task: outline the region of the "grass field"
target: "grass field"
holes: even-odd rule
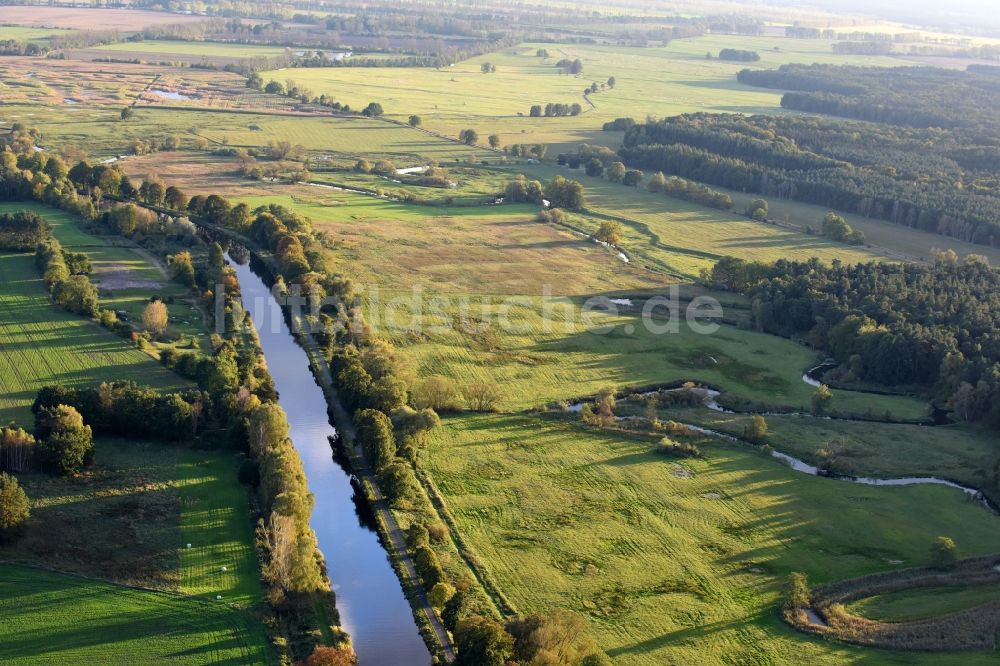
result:
[[[204,348],[208,343],[208,333],[204,327],[202,313],[194,303],[188,289],[168,279],[167,271],[147,253],[130,241],[121,237],[91,234],[82,228],[80,221],[63,211],[33,202],[0,203],[0,213],[21,210],[30,210],[46,219],[52,227],[53,234],[67,251],[80,252],[87,255],[92,265],[91,279],[99,289],[102,307],[113,310],[124,310],[133,324],[141,329],[141,313],[152,296],[158,296],[169,303],[168,307],[170,318],[164,342],[154,341],[151,345],[154,350],[176,345],[174,341],[183,336],[186,350]],[[186,346],[196,339],[194,347]]]
[[[126,584],[177,592],[217,604],[217,609],[196,601],[59,576],[29,570],[33,585],[18,585],[29,598],[15,602],[8,593],[16,583],[4,579],[9,570],[0,567],[0,616],[6,599],[20,610],[14,625],[21,630],[3,637],[0,658],[3,663],[19,663],[41,645],[59,646],[50,663],[72,663],[72,659],[106,663],[112,653],[133,649],[127,643],[147,631],[150,650],[166,650],[182,663],[204,663],[204,651],[215,651],[223,663],[250,663],[239,656],[249,645],[258,654],[267,641],[259,624],[229,607],[251,608],[261,602],[261,589],[245,490],[236,480],[237,459],[230,453],[190,449],[183,445],[97,438],[95,464],[78,477],[67,479],[40,474],[21,474],[18,478],[32,502],[32,514],[20,539],[2,549],[2,558],[9,562],[40,565]],[[60,615],[79,603],[93,605],[94,632],[68,631]],[[53,615],[32,611],[34,595],[60,611]],[[241,644],[227,634],[231,626],[239,627]],[[29,645],[24,637],[34,635],[38,639]]]
[[[807,410],[813,388],[801,381],[801,374],[818,360],[811,350],[778,337],[726,327],[711,335],[698,335],[685,325],[675,334],[654,334],[634,316],[593,313],[593,325],[587,326],[579,310],[582,298],[569,307],[555,303],[546,315],[545,286],[553,296],[627,293],[631,290],[655,291],[672,280],[622,261],[606,249],[556,228],[530,221],[530,207],[442,208],[401,204],[350,193],[300,186],[284,196],[242,197],[251,206],[278,202],[312,218],[316,227],[329,233],[334,241],[334,261],[353,281],[368,303],[367,318],[375,330],[390,337],[413,360],[418,376],[442,374],[462,383],[481,381],[500,384],[504,390],[503,409],[520,409],[594,392],[607,385],[645,385],[682,380],[700,380],[746,399]],[[897,418],[924,418],[927,407],[917,399],[836,391],[836,409],[856,413],[891,411]],[[463,316],[472,323],[491,322],[489,338],[458,325]],[[518,296],[510,302],[491,298],[496,295]],[[613,328],[605,334],[592,333],[605,325]],[[564,315],[572,310],[573,320],[567,325]],[[401,285],[421,288],[405,292]]]
[[[876,251],[832,241],[819,236],[753,221],[740,214],[746,206],[737,204],[731,212],[717,210],[681,200],[627,187],[598,178],[587,177],[583,172],[544,166],[532,166],[524,169],[534,177],[547,180],[558,174],[579,180],[585,186],[587,209],[601,215],[621,219],[623,224],[622,248],[669,270],[696,278],[702,268],[709,268],[722,256],[731,255],[750,260],[773,261],[779,258],[805,260],[816,257],[828,263],[834,259],[855,263],[886,257]],[[595,232],[602,218],[598,217],[588,220],[583,216],[582,221],[588,229]],[[821,215],[815,220],[802,220],[818,228]]]
[[[95,465],[77,478],[67,479],[41,474],[24,474],[19,477],[32,503],[32,516],[23,537],[4,549],[2,558],[25,563],[44,563],[58,569],[110,579],[120,583],[169,590],[213,599],[220,594],[226,603],[249,607],[260,600],[261,591],[245,490],[236,480],[237,460],[231,453],[190,449],[185,444],[156,443],[100,437],[96,442]],[[51,541],[50,534],[60,534],[57,544]]]
[[[621,261],[612,251],[562,229],[534,221],[535,207],[526,205],[453,208],[409,205],[346,192],[312,187],[290,188],[292,195],[242,198],[252,207],[273,201],[291,207],[312,219],[315,227],[330,234],[336,243],[336,260],[364,292],[375,286],[395,290],[405,284],[445,294],[522,294],[541,295],[546,285],[556,294],[580,294],[606,290],[610,284],[622,289],[651,288],[663,284],[665,277]]]
[[[851,603],[846,607],[849,611],[867,618],[891,622],[901,622],[919,620],[959,611],[994,601],[1000,593],[1000,585],[985,585],[971,588],[930,588],[914,589],[874,596]]]
[[[219,56],[237,58],[268,57],[286,54],[286,48],[275,46],[268,46],[172,40],[143,40],[135,42],[121,42],[94,47],[90,51],[104,51],[114,54],[136,54],[165,56],[174,55]]]
[[[132,138],[164,137],[173,134],[204,137],[218,145],[224,144],[236,147],[262,147],[273,141],[286,141],[307,146],[311,151],[327,151],[357,158],[379,159],[383,157],[398,160],[410,159],[417,164],[431,159],[444,162],[491,155],[482,150],[439,139],[409,128],[359,117],[330,117],[271,115],[264,113],[228,113],[224,110],[207,110],[197,107],[177,107],[171,109],[138,107],[134,118],[125,123],[115,120],[116,113],[105,112],[100,118],[84,119],[82,123],[68,127],[59,126],[55,117],[44,123],[39,123],[47,137],[58,138],[59,143],[86,143],[113,154],[124,154]]]
[[[237,481],[237,462],[233,456],[195,451],[185,451],[177,465],[177,486],[181,508],[180,533],[180,589],[184,594],[204,596],[213,599],[219,594],[226,603],[248,606],[261,600],[262,589],[254,544],[253,526],[248,518],[247,490]]]
[[[705,59],[706,51],[716,55],[721,48],[748,48],[760,51],[762,60],[750,66],[770,68],[788,62],[850,62],[869,65],[903,64],[902,59],[837,56],[831,52],[831,41],[719,35],[677,40],[662,49],[585,45],[524,44],[496,53],[491,53],[440,69],[411,69],[299,68],[261,74],[267,81],[291,79],[318,93],[326,93],[358,109],[373,101],[381,103],[390,117],[404,121],[410,113],[422,116],[426,127],[454,137],[463,128],[475,128],[482,137],[499,132],[503,145],[515,143],[548,143],[551,150],[583,141],[618,142],[621,134],[600,132],[602,123],[624,115],[642,119],[648,114],[660,117],[691,111],[756,112],[779,112],[780,92],[739,85],[734,75],[748,64]],[[578,117],[528,118],[531,104],[579,102],[587,110]],[[563,58],[580,58],[584,64],[583,74],[561,76],[554,63]],[[593,82],[603,83],[613,75],[617,81],[616,88],[591,95],[592,108],[584,99],[581,91]],[[479,69],[483,61],[496,65],[498,72],[484,76]],[[538,47],[548,49],[550,58],[535,57]]]
[[[1000,265],[1000,249],[970,243],[949,237],[903,226],[886,221],[838,211],[852,227],[863,231],[874,253],[887,252],[911,261],[931,260],[935,250],[952,249],[961,256],[976,254],[986,256],[993,265]],[[808,226],[815,230],[820,228],[822,217],[828,212],[827,208],[810,204],[771,198],[769,202],[769,217],[780,223],[793,225],[803,230]],[[737,211],[745,210],[754,195],[716,188],[729,193],[733,199]],[[816,242],[825,242],[814,236],[809,237]]]
[[[425,453],[427,466],[467,540],[521,613],[564,607],[589,617],[590,632],[618,664],[853,663],[987,664],[996,654],[928,655],[865,651],[804,636],[784,625],[778,617],[779,590],[790,570],[806,572],[815,584],[892,568],[892,562],[924,563],[930,542],[939,534],[955,535],[963,556],[996,551],[1000,546],[997,518],[952,489],[937,487],[877,488],[806,476],[751,451],[719,444],[703,445],[706,459],[670,459],[652,453],[652,444],[530,416],[491,415],[447,418]]]
[[[460,323],[460,304],[453,299],[441,318],[428,307],[418,322],[430,335],[410,332],[406,306],[398,306],[395,318],[386,317],[388,294],[377,309],[369,307],[368,318],[376,330],[387,334],[414,360],[419,376],[442,374],[461,384],[478,381],[498,384],[503,389],[502,409],[517,410],[592,393],[604,387],[646,386],[659,383],[694,380],[713,385],[738,398],[807,410],[814,388],[801,381],[801,374],[818,360],[811,350],[779,337],[725,326],[712,334],[700,335],[682,322],[677,332],[660,333],[646,327],[637,316],[593,311],[589,324],[578,309],[552,302],[547,315],[542,299],[532,297],[511,305],[503,315],[494,304],[492,313],[481,315],[479,301],[473,299],[466,318],[473,324],[488,323],[487,333],[466,330]],[[836,410],[863,414],[871,407],[877,415],[889,409],[897,417],[924,418],[927,406],[921,401],[909,398],[834,391]],[[564,316],[571,311],[570,324]]]
[[[5,619],[0,625],[0,661],[9,665],[98,663],[107,664],[262,664],[271,662],[263,630],[250,616],[221,604],[136,589],[24,567],[0,565],[0,615]]]
[[[200,135],[217,146],[258,147],[282,140],[307,146],[316,158],[329,158],[337,154],[345,165],[363,156],[373,159],[384,157],[421,164],[431,160],[443,161],[495,158],[495,153],[438,138],[410,127],[359,117],[334,117],[314,110],[311,115],[290,115],[298,103],[287,98],[248,90],[239,75],[201,70],[178,70],[160,66],[9,57],[0,63],[0,123],[23,122],[42,130],[44,142],[59,148],[70,146],[84,147],[91,156],[127,155],[133,139],[151,140],[177,135],[188,144]],[[120,120],[120,108],[139,99],[135,116],[125,123]],[[184,95],[188,100],[169,100],[151,92],[160,89]]]
[[[62,29],[39,27],[27,27],[11,25],[0,25],[0,40],[16,40],[26,42],[46,43],[53,35],[65,34],[67,31]],[[6,21],[6,17],[2,20]]]

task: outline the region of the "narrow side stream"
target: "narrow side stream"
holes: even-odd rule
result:
[[[327,564],[343,626],[350,635],[362,666],[389,666],[430,664],[431,657],[419,633],[401,585],[374,528],[373,519],[365,501],[357,497],[348,473],[334,459],[328,438],[337,431],[329,424],[324,393],[311,374],[308,357],[291,334],[280,309],[262,278],[248,265],[241,265],[230,258],[240,283],[243,305],[253,318],[268,365],[279,393],[279,403],[287,413],[292,440],[302,459],[315,504],[311,522]]]

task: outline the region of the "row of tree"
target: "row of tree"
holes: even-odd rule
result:
[[[544,106],[535,104],[531,106],[529,112],[530,117],[549,117],[578,116],[582,111],[582,106],[578,103],[567,104],[557,103],[549,103]]]
[[[67,311],[89,317],[96,317],[99,311],[99,302],[97,289],[85,274],[73,274],[70,267],[75,264],[78,271],[90,265],[85,256],[65,252],[57,240],[49,237],[37,246],[35,256],[36,265],[41,272],[43,279],[55,303]]]

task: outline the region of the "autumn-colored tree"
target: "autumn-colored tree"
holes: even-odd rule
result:
[[[160,300],[154,300],[147,304],[142,313],[142,320],[144,329],[149,332],[155,337],[160,337],[166,331],[169,319],[167,305]]]
[[[353,651],[347,647],[336,647],[316,646],[305,662],[306,666],[355,666],[357,663],[357,658]]]

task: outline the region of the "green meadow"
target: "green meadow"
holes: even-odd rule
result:
[[[182,336],[186,350],[198,350],[207,345],[207,335],[203,323],[203,314],[184,287],[171,281],[164,267],[148,253],[127,239],[110,235],[97,235],[84,230],[80,221],[64,211],[32,202],[0,203],[0,213],[21,210],[30,210],[46,219],[52,227],[53,234],[66,251],[84,253],[91,262],[92,270],[89,276],[99,289],[101,306],[106,309],[126,312],[130,322],[141,329],[141,314],[151,297],[157,296],[169,303],[170,318],[165,340],[151,342],[151,348],[157,350],[173,345]]]
[[[379,302],[370,304],[368,318],[375,331],[389,337],[412,359],[419,376],[444,375],[462,384],[480,381],[502,386],[501,410],[521,410],[551,402],[592,395],[604,387],[637,387],[693,380],[720,388],[725,395],[762,404],[808,411],[814,388],[801,380],[802,373],[820,361],[811,349],[782,338],[723,324],[716,332],[701,334],[682,321],[676,331],[655,328],[665,322],[654,317],[649,327],[635,314],[608,311],[606,306],[595,305],[585,312],[582,299],[527,297],[501,302],[472,298],[466,307],[455,297],[436,312],[429,302],[414,319],[415,306],[409,305],[410,293],[381,293]],[[833,390],[835,410],[859,414],[891,412],[896,418],[921,419],[927,415],[926,403],[914,398]]]
[[[127,155],[133,139],[163,138],[174,135],[189,143],[202,136],[216,147],[225,145],[246,148],[266,147],[270,141],[287,141],[305,146],[319,156],[340,157],[344,165],[363,157],[373,160],[384,158],[421,164],[431,160],[444,162],[488,159],[494,155],[486,150],[442,139],[408,127],[362,117],[296,116],[280,113],[234,111],[194,105],[174,105],[167,107],[138,107],[133,118],[123,124],[119,118],[121,105],[130,101],[124,94],[119,104],[105,106],[71,106],[16,103],[0,106],[0,122],[22,121],[41,128],[47,142],[56,145],[85,145],[94,156]]]
[[[607,313],[603,307],[583,315],[584,295],[667,294],[674,277],[648,269],[639,261],[623,262],[615,253],[559,227],[534,221],[530,205],[451,208],[413,205],[323,188],[298,187],[283,196],[242,197],[251,206],[277,202],[310,217],[333,241],[333,262],[351,278],[368,305],[367,318],[374,329],[402,348],[419,376],[441,374],[463,384],[479,380],[504,386],[503,410],[517,410],[592,393],[606,386],[638,386],[688,380],[709,383],[738,398],[807,411],[814,388],[801,381],[801,374],[820,360],[811,349],[774,336],[727,326],[703,336],[682,323],[677,332],[658,333],[633,314]],[[835,409],[859,414],[891,412],[897,418],[924,419],[927,405],[913,398],[835,391]],[[843,257],[849,246],[830,243],[828,258]],[[699,242],[701,234],[690,233],[676,242]],[[733,217],[734,224],[773,229]],[[812,238],[803,234],[789,234],[797,243]]]
[[[19,566],[0,565],[0,613],[5,619],[0,625],[0,662],[13,665],[45,664],[72,665],[84,663],[120,664],[153,663],[185,665],[212,664],[265,664],[271,661],[262,627],[249,616],[218,602],[214,603],[157,592],[135,589],[94,580]]]
[[[213,599],[220,594],[226,603],[247,607],[261,601],[262,588],[254,543],[253,527],[248,516],[247,490],[237,479],[237,460],[233,455],[187,451],[181,455],[176,468],[176,486],[181,508],[180,523],[180,592]]]
[[[67,34],[69,30],[57,28],[44,28],[8,25],[0,25],[0,40],[15,40],[29,42],[38,42],[43,43],[48,41],[50,37],[62,34]]]
[[[412,205],[351,193],[315,187],[298,187],[283,195],[241,198],[251,206],[277,202],[312,218],[315,227],[335,240],[334,260],[365,292],[374,287],[396,291],[404,284],[443,294],[520,294],[541,295],[546,285],[557,294],[583,294],[606,290],[610,285],[627,289],[651,288],[663,283],[663,277],[621,261],[616,254],[565,229],[535,222],[536,207],[524,204],[480,207],[441,207]]]
[[[828,263],[835,259],[853,263],[885,258],[886,254],[873,249],[848,245],[797,230],[754,221],[741,214],[749,200],[736,202],[732,211],[724,211],[587,176],[583,172],[544,166],[531,166],[525,170],[536,178],[547,180],[558,174],[579,180],[585,186],[586,210],[595,214],[573,216],[590,233],[595,232],[603,219],[614,218],[622,224],[622,248],[669,271],[695,279],[702,269],[709,268],[722,256],[731,255],[750,260],[773,261],[779,258],[805,260],[816,257]],[[808,223],[817,229],[824,213],[808,212],[796,210],[796,220],[804,228]]]
[[[648,114],[660,117],[691,111],[713,111],[751,113],[779,112],[780,92],[739,85],[734,76],[748,64],[706,59],[706,52],[716,56],[721,48],[742,48],[759,50],[762,60],[751,66],[769,68],[788,62],[851,62],[870,65],[904,65],[903,59],[833,55],[832,41],[716,35],[672,41],[667,47],[641,48],[618,46],[550,44],[523,44],[438,69],[428,68],[296,68],[262,73],[263,79],[284,82],[287,78],[318,93],[325,93],[357,109],[372,101],[380,102],[390,118],[405,121],[410,114],[419,114],[428,128],[454,137],[464,128],[474,128],[483,140],[490,133],[499,133],[502,145],[517,143],[548,143],[552,151],[580,142],[615,143],[621,134],[600,132],[602,122],[626,116],[642,119]],[[579,103],[586,109],[579,117],[529,118],[530,106],[549,103]],[[585,67],[580,75],[561,75],[554,63],[563,58],[580,59]],[[592,82],[603,83],[611,77],[617,79],[614,89],[591,94],[589,104],[581,94]],[[496,66],[497,72],[483,75],[480,67],[486,61]],[[535,56],[540,47],[549,51],[549,59]]]
[[[702,443],[704,459],[676,459],[652,453],[653,443],[529,415],[472,415],[447,418],[424,453],[427,465],[466,541],[520,613],[566,608],[588,617],[589,630],[617,664],[632,666],[672,663],[993,664],[995,653],[921,654],[863,650],[798,634],[780,620],[777,610],[782,586],[790,571],[804,571],[814,585],[928,560],[928,546],[937,535],[954,535],[963,557],[1000,550],[996,517],[951,488],[923,486],[887,488],[861,486],[800,474],[754,451],[713,442]]]

